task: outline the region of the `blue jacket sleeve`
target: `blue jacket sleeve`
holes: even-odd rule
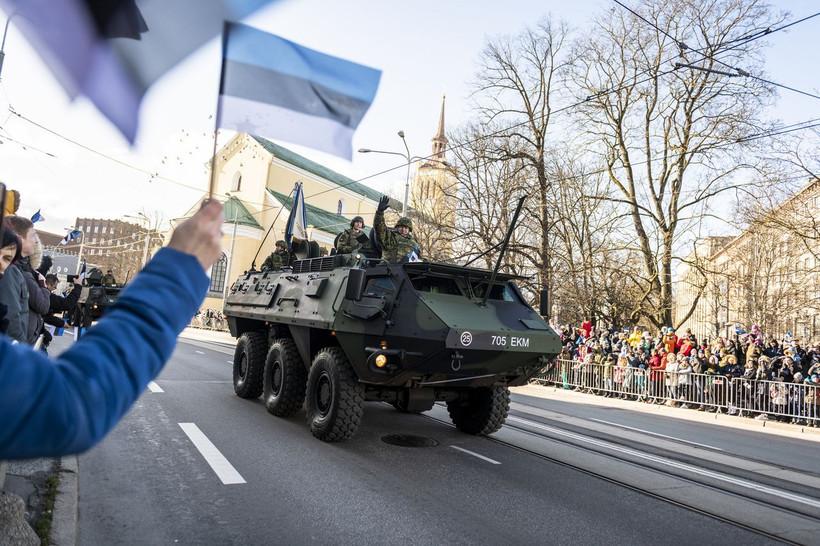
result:
[[[0,335],[0,459],[9,459],[54,456],[80,452],[90,448],[112,429],[171,356],[178,334],[188,323],[205,296],[208,280],[200,263],[192,256],[165,247],[159,252],[121,295],[117,302],[101,321],[56,360],[49,360],[44,354],[22,345],[12,345],[9,339]]]

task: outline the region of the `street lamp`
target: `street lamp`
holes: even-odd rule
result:
[[[362,148],[357,151],[360,153],[376,153],[399,156],[404,158],[407,164],[406,179],[403,205],[405,208],[405,215],[409,215],[409,189],[410,167],[413,160],[420,159],[425,159],[417,156],[411,156],[405,137],[405,134],[403,130],[399,130],[397,134],[401,139],[405,147],[406,153],[402,153],[389,151],[375,150],[366,148]]]

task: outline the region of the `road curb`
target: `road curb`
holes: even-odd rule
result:
[[[816,442],[820,442],[820,428],[815,428],[772,421],[760,421],[735,415],[700,412],[690,409],[677,408],[614,398],[607,398],[552,386],[530,384],[522,387],[515,387],[511,389],[514,393],[546,399],[623,409],[645,413],[657,414],[677,419],[704,423],[731,428],[764,433]]]
[[[79,475],[78,460],[76,456],[61,458],[60,469],[60,481],[54,507],[51,534],[51,543],[57,546],[75,546],[77,541],[78,505],[78,487]]]

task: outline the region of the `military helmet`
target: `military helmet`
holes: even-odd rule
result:
[[[407,227],[411,232],[413,228],[411,219],[407,217],[402,217],[396,222],[395,227],[397,228],[403,226]]]
[[[283,240],[277,240],[275,244],[276,247],[280,247],[280,246],[286,249],[287,249],[287,243]]]
[[[357,216],[352,219],[350,223],[350,227],[353,228],[355,223],[357,222],[357,221],[362,223],[362,226],[364,229],[365,225],[364,219],[360,216]]]

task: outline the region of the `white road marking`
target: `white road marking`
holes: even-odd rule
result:
[[[454,445],[449,446],[456,450],[460,451],[478,458],[488,462],[492,464],[500,465],[501,463],[492,459],[474,452]]]
[[[617,423],[599,419],[591,418],[592,421],[594,421],[606,424],[651,435],[658,437],[669,439],[688,444],[720,451],[724,451],[723,449],[706,444],[699,443],[683,439],[654,432]]]
[[[150,381],[148,385],[149,390],[153,393],[163,393],[164,391],[158,384],[153,381]]]
[[[238,472],[207,437],[203,433],[195,423],[179,423],[179,425],[202,455],[205,460],[225,485],[236,484],[242,484],[246,482]]]
[[[532,427],[548,431],[554,434],[568,437],[576,440],[619,452],[641,459],[650,461],[702,476],[708,477],[717,480],[803,504],[816,508],[820,508],[820,500],[795,494],[753,482],[729,476],[703,468],[627,448],[608,442],[588,437],[561,429],[516,417],[508,416],[507,421],[516,421]]]
[[[195,350],[195,353],[202,355],[206,354],[203,351]]]
[[[234,362],[230,360],[225,362],[227,362],[227,363],[231,364],[235,363]]]

